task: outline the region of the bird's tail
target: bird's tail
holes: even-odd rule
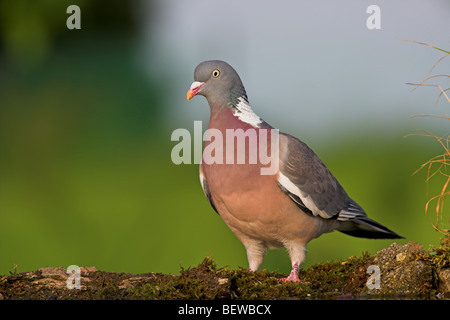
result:
[[[375,221],[370,219],[367,217],[359,217],[356,219],[352,219],[351,221],[347,221],[342,224],[342,228],[339,228],[338,230],[348,235],[365,238],[376,239],[391,239],[404,238]]]

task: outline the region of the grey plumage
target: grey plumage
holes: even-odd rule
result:
[[[401,238],[399,235],[380,224],[368,218],[365,212],[348,194],[316,154],[304,143],[291,135],[279,133],[279,159],[278,171],[274,174],[262,175],[260,169],[266,164],[220,164],[204,161],[200,166],[200,181],[204,192],[211,206],[220,216],[246,248],[250,270],[256,270],[261,266],[266,249],[285,247],[289,253],[292,265],[291,275],[283,280],[292,281],[299,281],[298,274],[299,267],[305,258],[306,251],[305,247],[308,242],[324,233],[336,230],[352,236],[371,238]],[[265,130],[274,129],[253,112],[249,104],[247,95],[241,80],[236,71],[226,62],[215,60],[201,62],[194,71],[194,81],[186,95],[188,100],[197,95],[203,95],[208,101],[211,111],[208,129],[219,131],[223,137],[228,130],[251,130],[260,138]],[[205,149],[209,146],[210,141],[205,141]],[[249,154],[250,150],[247,144],[245,152]]]
[[[364,210],[353,200],[348,195],[341,185],[319,158],[304,142],[288,134],[282,134],[286,137],[287,143],[287,147],[283,148],[280,157],[280,171],[298,189],[291,190],[279,182],[280,188],[298,205],[304,208],[306,212],[314,216],[318,216],[324,219],[335,219],[341,222],[337,230],[352,236],[372,238],[403,238],[394,232],[374,221],[368,218]],[[310,199],[309,204],[305,204],[304,198]]]

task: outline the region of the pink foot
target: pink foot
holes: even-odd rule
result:
[[[287,282],[296,282],[303,283],[298,277],[297,275],[292,275],[292,272],[288,277],[282,278],[276,278],[276,280]]]
[[[307,282],[303,282],[303,281],[299,279],[298,274],[299,268],[298,264],[294,264],[294,265],[291,272],[289,276],[284,278],[276,278],[276,280],[287,282],[296,282],[304,284],[310,284]]]

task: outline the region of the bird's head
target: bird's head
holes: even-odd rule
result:
[[[208,61],[204,61],[197,66],[194,72],[194,81],[188,91],[186,96],[188,101],[197,95],[203,95],[208,101],[211,108],[215,107],[234,106],[240,97],[248,101],[244,87],[238,74],[228,63],[218,60],[212,60]]]

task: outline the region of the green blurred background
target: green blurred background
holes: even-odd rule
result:
[[[198,264],[207,254],[222,265],[248,267],[244,248],[210,207],[200,187],[197,165],[174,165],[171,161],[171,132],[180,125],[192,131],[194,118],[179,119],[166,111],[174,96],[181,102],[191,82],[193,69],[204,57],[196,55],[177,76],[180,63],[170,60],[184,52],[173,50],[162,65],[149,70],[142,66],[142,60],[151,60],[152,41],[143,53],[141,43],[146,34],[140,10],[148,10],[144,19],[155,21],[153,27],[164,37],[164,28],[158,28],[160,1],[124,1],[2,0],[0,8],[0,274],[33,270],[46,266],[93,266],[106,271],[137,273],[150,272],[178,273],[180,268]],[[448,133],[448,127],[439,120],[407,120],[413,113],[402,113],[402,125],[391,121],[389,125],[368,118],[358,125],[344,126],[340,130],[315,136],[302,127],[303,118],[297,128],[284,126],[282,109],[278,109],[282,116],[273,125],[306,141],[323,160],[350,194],[373,218],[407,238],[396,242],[417,241],[426,246],[439,244],[440,234],[433,229],[429,220],[435,221],[431,210],[428,219],[424,212],[425,202],[438,192],[444,177],[438,176],[430,183],[427,195],[426,171],[411,175],[425,161],[442,152],[442,148],[430,138],[406,135],[422,128],[432,130],[435,122],[437,135]],[[304,267],[320,261],[341,259],[367,251],[374,253],[393,241],[357,239],[335,232],[310,242]],[[289,273],[291,263],[284,249],[267,253],[263,268]],[[72,4],[80,5],[82,30],[68,30],[66,8]],[[188,110],[198,110],[207,121],[209,111],[205,102],[198,98],[182,106]],[[431,67],[437,55],[422,48],[423,61]],[[437,93],[429,94],[429,105],[434,104]],[[423,105],[423,113],[436,113],[427,106]],[[251,87],[251,76],[244,76]],[[418,71],[425,76],[427,68]],[[250,97],[260,95],[249,91]],[[418,49],[409,44],[408,50]],[[441,110],[449,107],[440,103]],[[418,79],[404,79],[409,83]],[[407,99],[394,103],[408,103]]]

